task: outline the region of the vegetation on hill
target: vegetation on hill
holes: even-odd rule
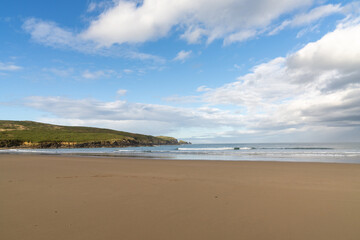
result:
[[[30,121],[8,121],[0,120],[0,147],[3,148],[17,147],[26,148],[70,148],[93,147],[115,147],[138,146],[166,145],[179,144],[176,138],[169,137],[156,137],[148,135],[137,134],[114,130],[88,127],[77,127],[61,126],[41,123]]]

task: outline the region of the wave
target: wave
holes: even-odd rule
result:
[[[255,149],[261,149],[278,150],[332,150],[335,148],[321,147],[262,147],[258,148],[252,148]]]
[[[334,150],[334,148],[324,147],[224,147],[212,148],[208,148],[204,147],[206,148],[177,148],[177,150],[182,151],[217,151],[236,150],[281,150]]]
[[[36,149],[2,149],[1,148],[0,153],[43,153],[52,154],[56,154],[57,152],[56,150],[52,150]]]
[[[123,149],[119,150],[116,150],[112,152],[115,153],[148,153],[157,152],[161,152],[163,151],[155,150],[134,150]]]
[[[234,147],[233,150],[250,150],[255,149],[257,148],[251,147]]]
[[[234,150],[234,148],[230,147],[220,147],[218,148],[177,148],[177,150],[182,151],[219,151],[230,150]]]

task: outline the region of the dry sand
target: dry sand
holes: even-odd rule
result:
[[[235,239],[257,240],[268,239],[335,240],[360,239],[360,164],[336,164],[265,162],[185,161],[153,160],[32,155],[10,155],[0,154],[0,239],[7,240],[58,240],[98,239],[151,240],[202,239],[206,240]]]

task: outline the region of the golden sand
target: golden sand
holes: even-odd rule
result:
[[[7,240],[65,240],[106,240],[110,239],[133,240],[184,240],[188,239],[221,240],[241,239],[250,240],[274,239],[325,240],[360,240],[360,165],[350,164],[262,162],[189,161],[80,157],[33,155],[14,155],[0,154],[0,239]]]

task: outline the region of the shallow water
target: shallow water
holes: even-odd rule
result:
[[[168,145],[149,147],[106,148],[92,148],[70,149],[18,149],[0,150],[0,153],[28,153],[55,154],[90,155],[135,157],[148,158],[187,160],[211,160],[248,161],[278,161],[311,162],[324,162],[347,163],[360,163],[360,143],[252,143],[250,144],[242,143],[240,144],[203,144],[181,145]]]

